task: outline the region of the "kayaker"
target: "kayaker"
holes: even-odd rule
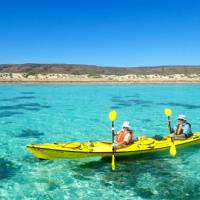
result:
[[[191,125],[189,122],[187,122],[185,115],[181,114],[178,117],[178,122],[175,129],[174,134],[174,138],[177,139],[184,139],[188,138],[192,136],[192,132]]]
[[[130,145],[133,141],[133,130],[132,132],[130,124],[128,121],[124,121],[126,122],[123,122],[122,129],[114,136],[116,136],[115,138],[116,140],[114,144],[113,145],[114,147],[121,146],[125,146]]]

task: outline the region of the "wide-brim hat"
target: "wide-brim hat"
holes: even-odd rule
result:
[[[122,128],[127,128],[131,129],[130,123],[128,121],[124,121],[126,122],[123,122]]]
[[[186,119],[185,115],[181,114],[178,116],[179,121],[180,120],[186,120]]]

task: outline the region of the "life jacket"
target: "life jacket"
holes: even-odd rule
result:
[[[128,145],[132,143],[133,139],[133,132],[132,131],[126,132],[123,130],[121,130],[117,135],[116,141],[119,143],[124,142],[124,141],[126,134],[130,133],[128,134],[130,134],[130,138],[128,142],[125,142],[126,145]]]
[[[191,124],[189,122],[186,121],[185,123],[183,124],[182,128],[180,129],[180,127],[179,128],[180,124],[178,124],[176,129],[175,135],[180,135],[183,134],[183,127],[184,127],[184,125],[188,124],[190,128],[190,134],[192,134],[192,128],[191,128]],[[179,129],[180,129],[180,130]]]

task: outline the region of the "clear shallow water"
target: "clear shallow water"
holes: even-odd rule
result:
[[[116,171],[112,173],[110,162],[99,158],[93,158],[77,160],[70,160],[40,161],[27,152],[25,146],[29,143],[47,143],[68,141],[111,140],[110,123],[108,119],[108,113],[113,109],[117,110],[118,116],[116,123],[116,129],[120,129],[123,120],[130,120],[136,136],[143,135],[167,134],[166,118],[163,112],[164,108],[169,107],[173,109],[173,115],[172,119],[174,126],[178,113],[184,113],[192,124],[193,131],[200,131],[200,100],[200,85],[151,85],[0,85],[0,195],[1,199],[97,199],[101,198],[108,199],[198,199],[200,195],[200,174],[199,170],[200,162],[200,145],[189,148],[178,150],[177,158],[170,158],[168,152],[159,156],[123,159],[117,160]]]

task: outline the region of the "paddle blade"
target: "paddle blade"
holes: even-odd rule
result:
[[[173,142],[170,148],[170,155],[173,157],[177,156],[176,155],[176,148]]]
[[[112,165],[111,163],[112,167],[113,172],[115,169],[115,157],[116,156],[112,155]]]
[[[165,115],[168,117],[172,115],[172,110],[168,108],[166,108],[165,110],[164,108]]]
[[[109,115],[109,120],[111,121],[115,121],[117,116],[117,114],[115,110],[114,110],[110,112]]]

